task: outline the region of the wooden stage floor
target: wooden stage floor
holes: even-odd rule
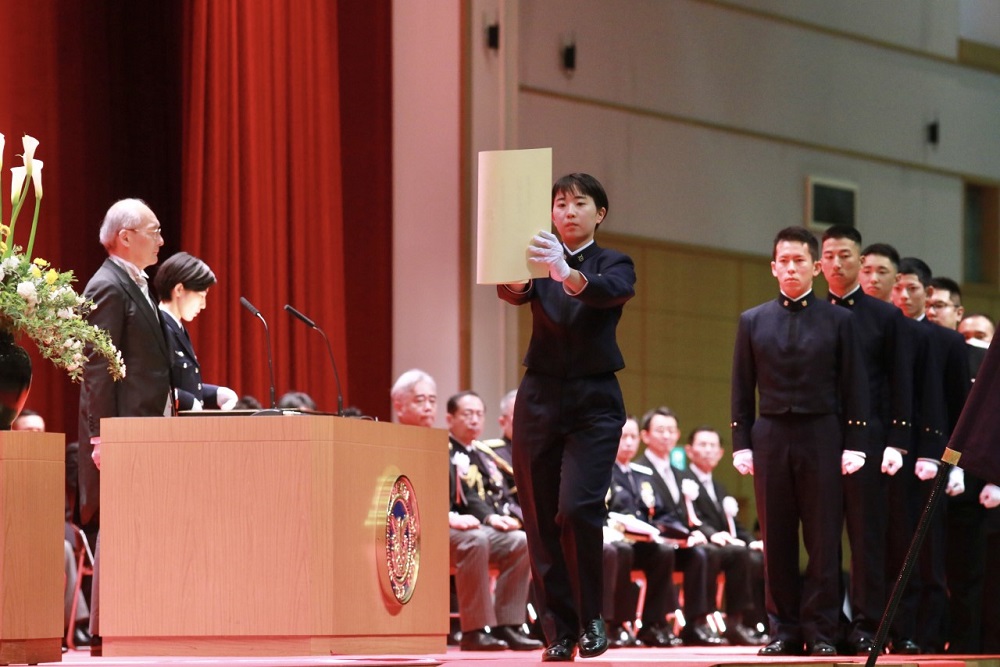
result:
[[[416,667],[439,665],[446,667],[506,667],[541,663],[541,652],[464,652],[450,648],[446,653],[414,656],[400,655],[342,656],[205,658],[187,657],[92,657],[86,651],[71,651],[63,655],[63,664],[97,667],[316,667]],[[777,664],[787,667],[829,665],[864,665],[865,659],[861,657],[839,656],[832,658],[805,658],[789,657],[764,659],[757,656],[755,648],[732,647],[653,649],[648,648],[614,649],[597,658],[585,660],[578,658],[576,663],[592,667],[642,667],[648,665],[670,665],[689,667],[736,667],[769,664]],[[889,655],[879,658],[877,665],[887,667],[1000,667],[1000,656],[919,655],[915,656],[900,656]]]

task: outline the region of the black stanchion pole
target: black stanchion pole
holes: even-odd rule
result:
[[[940,498],[945,488],[951,469],[955,466],[943,460],[940,465],[929,496],[920,518],[914,535],[905,557],[904,562],[884,611],[874,640],[874,644],[866,662],[866,667],[874,667],[885,646],[888,633],[904,591],[916,562],[932,518],[939,504]]]

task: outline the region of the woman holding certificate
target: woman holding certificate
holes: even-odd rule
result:
[[[552,188],[552,221],[559,236],[541,231],[529,243],[529,261],[547,267],[549,277],[497,286],[499,298],[515,305],[530,304],[534,327],[524,364],[528,368],[519,388],[513,420],[513,469],[523,509],[534,581],[540,598],[541,616],[548,645],[542,657],[546,661],[572,661],[578,651],[583,658],[601,655],[609,647],[601,614],[603,529],[606,519],[605,495],[608,490],[626,412],[616,374],[625,365],[616,340],[616,329],[625,303],[634,295],[635,274],[633,261],[625,254],[598,246],[594,235],[608,213],[608,198],[602,185],[589,174],[575,173],[560,178]]]

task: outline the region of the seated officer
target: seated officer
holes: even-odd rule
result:
[[[672,580],[675,547],[657,536],[647,541],[632,541],[633,567],[643,570],[647,582],[641,629],[636,638],[647,646],[664,647],[676,646],[680,644],[666,623],[666,612],[678,608]],[[608,500],[609,511],[629,516],[648,525],[651,533],[659,532],[651,525],[657,504],[650,477],[652,470],[630,463],[638,448],[638,427],[634,418],[629,418],[623,427]],[[611,636],[618,636],[621,621],[634,617],[636,609],[621,609],[616,606]],[[625,591],[616,591],[620,600],[629,599]]]
[[[482,433],[485,408],[482,399],[472,391],[463,391],[449,398],[447,406],[451,460],[450,493],[451,557],[456,570],[456,585],[463,636],[460,645],[463,650],[493,650],[500,640],[513,650],[530,650],[543,648],[543,643],[526,636],[520,629],[526,620],[526,606],[530,577],[526,535],[522,528],[521,511],[509,493],[502,475],[490,454],[478,439]],[[469,580],[462,571],[470,566],[464,552],[470,546],[488,545],[487,560],[476,562],[475,588],[470,591],[467,587]],[[498,569],[494,599],[490,599],[488,568],[491,564]],[[493,629],[488,635],[482,630],[487,625]],[[485,575],[485,589],[481,588]]]

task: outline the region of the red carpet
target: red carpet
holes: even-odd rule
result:
[[[447,653],[416,656],[389,655],[379,656],[320,656],[268,658],[199,658],[189,657],[123,658],[105,657],[93,658],[85,651],[72,651],[63,655],[63,664],[117,667],[223,667],[418,667],[440,665],[447,667],[507,667],[541,663],[541,652],[464,652],[451,648]],[[641,667],[647,665],[671,665],[697,667],[731,667],[776,664],[792,667],[799,665],[814,667],[821,665],[864,665],[863,657],[839,656],[832,658],[778,658],[764,659],[757,656],[755,648],[720,647],[720,648],[640,649],[613,649],[598,658],[586,660],[577,659],[576,663],[592,667]],[[1000,656],[962,656],[946,655],[894,656],[879,657],[877,666],[912,667],[1000,667]]]

